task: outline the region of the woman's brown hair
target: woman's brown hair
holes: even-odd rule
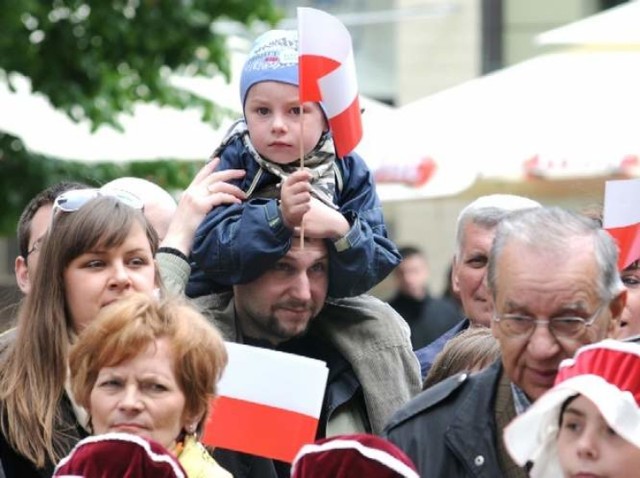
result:
[[[111,248],[119,246],[126,240],[133,225],[140,224],[146,232],[152,253],[156,252],[158,244],[157,235],[140,210],[133,209],[112,197],[99,197],[90,201],[75,212],[56,214],[44,240],[32,282],[33,286],[19,310],[15,341],[6,352],[6,358],[0,370],[0,398],[1,430],[11,446],[39,468],[44,467],[47,459],[55,463],[68,452],[64,433],[60,429],[61,419],[58,415],[58,407],[63,396],[67,370],[67,356],[70,338],[74,333],[67,311],[64,280],[64,271],[71,261],[84,253],[97,247]]]
[[[118,365],[136,357],[159,339],[168,339],[173,355],[173,368],[178,384],[186,399],[183,417],[198,417],[200,425],[208,413],[210,400],[216,395],[216,385],[227,363],[227,354],[222,337],[216,328],[211,324],[191,305],[181,298],[171,297],[160,301],[143,294],[133,294],[114,303],[102,310],[91,324],[84,330],[76,343],[72,346],[69,356],[69,363],[72,391],[78,403],[89,410],[91,393],[101,369]]]

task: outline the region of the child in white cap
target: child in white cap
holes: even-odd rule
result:
[[[530,478],[579,478],[626,478],[640,475],[640,344],[606,340],[580,348],[573,359],[566,360],[561,363],[554,387],[537,400],[526,412],[519,416],[506,428],[504,433],[505,445],[515,462],[530,469]]]
[[[394,243],[388,239],[381,208],[371,173],[362,158],[353,153],[338,159],[325,113],[320,103],[308,102],[301,105],[299,101],[298,40],[296,31],[272,30],[259,37],[255,42],[242,71],[240,89],[244,118],[235,123],[213,156],[220,156],[219,169],[244,169],[247,175],[233,183],[246,193],[247,199],[241,203],[218,206],[209,213],[196,233],[192,255],[195,263],[187,290],[189,296],[195,297],[254,280],[286,254],[291,245],[291,240],[305,217],[304,230],[306,236],[327,239],[331,263],[329,293],[330,297],[351,297],[365,292],[385,278],[401,259]],[[300,170],[300,142],[304,153],[304,171]]]

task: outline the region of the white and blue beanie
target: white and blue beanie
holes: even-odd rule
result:
[[[248,90],[255,84],[266,81],[274,81],[299,86],[298,73],[298,43],[297,30],[270,30],[256,39],[243,68],[240,80],[240,92],[243,111]]]

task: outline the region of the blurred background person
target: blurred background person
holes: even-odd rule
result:
[[[460,317],[464,317],[464,311],[462,303],[458,294],[454,291],[452,278],[453,266],[453,260],[450,265],[449,265],[445,274],[445,286],[442,295],[442,299],[451,303],[457,310]]]
[[[95,319],[84,331],[70,352],[69,365],[72,392],[78,403],[88,411],[94,434],[117,432],[131,433],[155,441],[175,454],[189,477],[231,478],[230,474],[218,465],[199,440],[209,411],[210,402],[216,396],[216,385],[227,363],[227,353],[220,333],[194,307],[175,297],[160,302],[143,294],[135,294],[102,310]]]
[[[615,338],[624,339],[640,335],[640,260],[637,260],[620,272],[621,279],[627,290],[627,300],[621,317],[620,326],[615,334]]]
[[[394,271],[398,291],[389,303],[407,322],[411,330],[411,340],[413,349],[415,350],[429,344],[456,324],[462,317],[449,302],[431,295],[428,285],[430,271],[425,253],[415,246],[406,246],[399,249],[402,261]]]

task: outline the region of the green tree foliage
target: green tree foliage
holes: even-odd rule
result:
[[[131,113],[135,102],[148,101],[175,107],[199,106],[205,120],[215,119],[218,111],[209,101],[173,87],[167,82],[171,72],[183,72],[211,76],[222,73],[228,78],[229,68],[224,35],[217,34],[211,26],[216,19],[233,20],[246,24],[258,21],[274,24],[280,16],[268,0],[0,0],[0,81],[11,83],[11,73],[19,73],[30,78],[33,90],[45,94],[54,106],[76,121],[86,119],[96,128],[104,123],[120,129],[116,115],[121,112]],[[201,164],[172,161],[144,161],[121,164],[63,161],[31,153],[25,149],[20,139],[0,132],[0,185],[4,198],[0,213],[0,234],[13,234],[19,214],[30,198],[47,186],[61,180],[79,180],[97,186],[119,176],[146,177],[168,189],[185,188]]]
[[[169,72],[187,68],[190,73],[211,76],[220,72],[228,77],[229,69],[224,36],[214,33],[212,26],[215,19],[227,19],[247,23],[259,20],[274,23],[279,17],[270,0],[88,0],[0,0],[0,71],[7,73],[18,72],[31,79],[33,89],[47,95],[54,106],[64,111],[74,120],[88,118],[96,129],[101,123],[119,127],[114,116],[120,112],[131,112],[136,101],[156,101],[161,104],[179,107],[200,105],[207,120],[213,117],[214,107],[210,102],[184,91],[173,88],[168,84]]]

